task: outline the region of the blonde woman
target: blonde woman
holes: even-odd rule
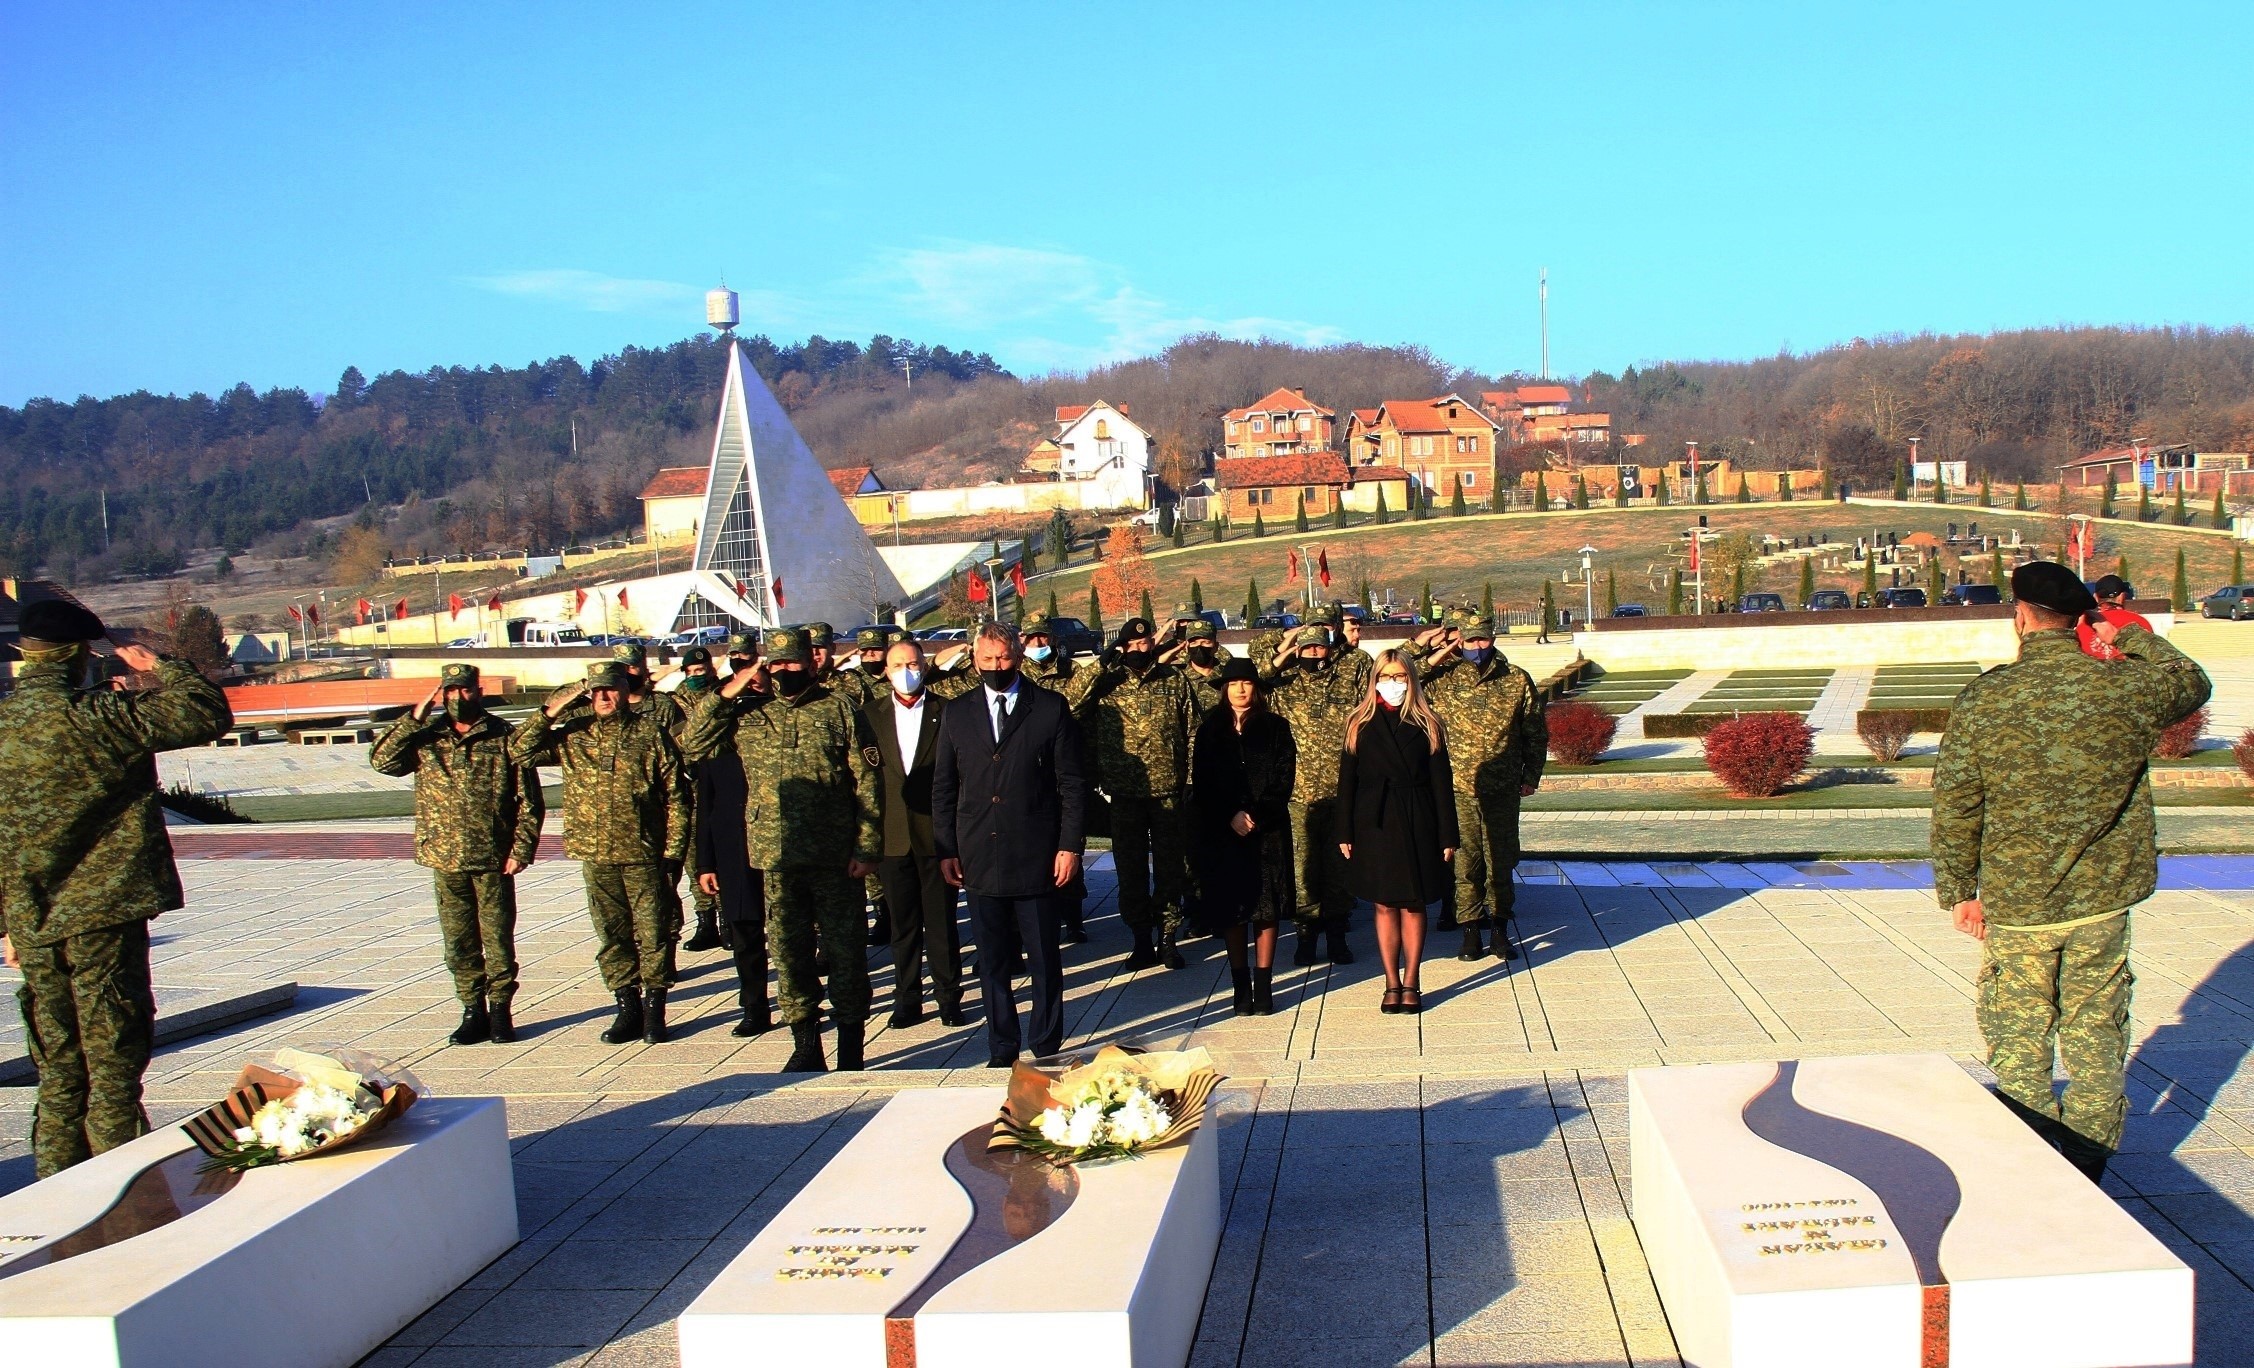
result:
[[[1348,884],[1355,896],[1375,904],[1375,928],[1387,985],[1380,1009],[1388,1013],[1421,1011],[1419,973],[1427,907],[1440,899],[1451,884],[1449,868],[1459,837],[1443,721],[1425,702],[1409,660],[1397,649],[1378,654],[1370,690],[1346,723],[1335,811],[1335,838],[1348,864]]]

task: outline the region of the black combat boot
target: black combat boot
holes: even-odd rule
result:
[[[772,1019],[763,1003],[756,1011],[746,1011],[741,1019],[731,1030],[731,1035],[737,1038],[751,1038],[763,1034],[772,1028]]]
[[[789,1023],[795,1048],[783,1067],[783,1073],[813,1073],[826,1072],[820,1026],[816,1020]]]
[[[1463,938],[1462,947],[1457,956],[1461,961],[1474,961],[1485,957],[1487,953],[1478,922],[1468,922],[1463,927]]]
[[[1506,917],[1496,923],[1494,939],[1494,954],[1507,962],[1523,958],[1522,953],[1515,943],[1515,918]]]
[[[600,1038],[608,1044],[623,1044],[639,1039],[643,1030],[643,1010],[641,993],[637,987],[627,987],[616,991],[617,1013],[611,1026],[602,1033]]]
[[[491,1025],[487,1005],[481,997],[464,1006],[460,1024],[448,1039],[453,1045],[463,1046],[482,1043],[491,1038]]]
[[[837,1070],[841,1072],[858,1071],[864,1068],[864,1024],[860,1021],[836,1020],[837,1044]]]
[[[663,988],[651,988],[644,991],[642,999],[642,1009],[644,1021],[642,1036],[644,1043],[651,1044],[665,1043],[669,1038],[666,1019],[667,991]]]
[[[1344,966],[1354,963],[1354,956],[1347,943],[1345,926],[1343,922],[1333,924],[1327,928],[1325,934],[1328,956],[1332,964]]]
[[[1231,961],[1229,967],[1232,984],[1232,1015],[1241,1016],[1254,1014],[1251,972],[1247,964]]]
[[[1176,970],[1184,968],[1186,963],[1178,948],[1176,931],[1168,930],[1163,935],[1158,954],[1159,961],[1169,970]]]
[[[1293,962],[1297,967],[1309,967],[1318,964],[1321,958],[1317,938],[1320,932],[1312,923],[1300,923],[1297,929]]]
[[[696,930],[693,936],[681,945],[681,949],[693,952],[700,952],[722,948],[726,943],[720,931],[716,909],[707,907],[698,910]]]
[[[1149,967],[1159,962],[1159,957],[1153,942],[1153,931],[1147,926],[1133,929],[1134,946],[1123,967],[1131,971]]]
[[[490,1039],[497,1043],[513,1043],[517,1038],[513,1025],[511,1001],[507,999],[499,999],[488,1002],[488,1013],[490,1024]]]
[[[1254,968],[1252,972],[1252,1005],[1250,1015],[1265,1016],[1274,1014],[1272,988],[1273,968]]]

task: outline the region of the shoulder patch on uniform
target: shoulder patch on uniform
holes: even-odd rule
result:
[[[872,744],[863,747],[863,757],[870,766],[880,766],[882,760],[880,748]]]

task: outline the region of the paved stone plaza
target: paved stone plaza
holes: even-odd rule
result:
[[[1070,1043],[1109,1038],[1209,1045],[1232,1079],[1218,1112],[1229,1216],[1193,1359],[1197,1365],[1640,1364],[1678,1361],[1629,1219],[1624,1071],[1638,1064],[1933,1049],[1976,1058],[1969,994],[1977,952],[1934,910],[1927,871],[1911,864],[1530,864],[1521,903],[1529,963],[1449,959],[1455,937],[1434,935],[1422,1017],[1384,1017],[1365,923],[1353,967],[1279,971],[1277,1017],[1232,1019],[1218,943],[1194,941],[1188,970],[1120,973],[1125,947],[1099,857],[1091,944],[1068,952]],[[869,1073],[798,1080],[777,1076],[788,1034],[733,1040],[733,982],[723,954],[686,957],[673,1043],[608,1047],[596,1040],[609,1003],[594,978],[577,866],[550,854],[522,880],[520,1043],[445,1048],[456,1012],[438,956],[426,874],[408,862],[406,823],[366,822],[327,828],[215,828],[177,832],[192,906],[157,922],[160,981],[301,983],[293,1013],[163,1049],[151,1075],[152,1112],[168,1122],[217,1097],[247,1053],[285,1043],[350,1043],[404,1060],[436,1092],[505,1094],[513,1127],[523,1243],[367,1360],[378,1365],[673,1364],[673,1317],[896,1087],[992,1083],[979,1030],[882,1030],[889,974],[880,973]],[[2202,1364],[2254,1359],[2254,1086],[2239,1074],[2254,1033],[2254,859],[2171,858],[2161,892],[2137,921],[2138,1039],[2128,1140],[2107,1187],[2198,1271]],[[0,1089],[0,1191],[28,1184],[29,1088]]]

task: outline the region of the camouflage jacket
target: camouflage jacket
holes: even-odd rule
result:
[[[1097,665],[1059,656],[1046,661],[1021,660],[1020,672],[1025,679],[1064,697],[1068,705],[1077,709],[1100,679],[1102,671]],[[973,686],[982,681],[974,669],[968,673]]]
[[[0,813],[0,918],[10,939],[23,946],[49,946],[74,935],[142,919],[185,905],[165,826],[154,754],[204,744],[223,734],[234,720],[224,694],[187,662],[166,658],[159,664],[160,686],[143,694],[74,690],[64,664],[20,665],[15,692],[0,703],[0,770],[11,790]]]
[[[742,764],[748,787],[745,810],[748,863],[761,870],[806,865],[840,873],[853,858],[875,861],[883,852],[880,757],[860,711],[846,696],[817,683],[794,698],[748,691],[734,698],[715,695],[692,715],[687,734],[689,755],[701,759],[732,745]]]
[[[1376,657],[1369,652],[1358,647],[1347,647],[1342,644],[1334,648],[1335,663],[1333,668],[1343,676],[1358,702],[1369,691],[1375,675]]]
[[[690,788],[680,752],[658,722],[632,711],[600,719],[588,708],[572,708],[554,721],[537,711],[515,731],[508,754],[522,767],[559,766],[564,790],[564,847],[568,857],[594,864],[638,864],[685,860],[689,838]]]
[[[1212,667],[1201,667],[1193,663],[1183,663],[1180,668],[1191,686],[1199,718],[1224,702],[1223,690],[1218,678],[1221,668],[1219,663]]]
[[[856,663],[849,666],[839,666],[828,672],[820,682],[831,691],[840,695],[856,708],[864,707],[872,700],[883,695],[890,687],[882,674],[871,675]]]
[[[1444,721],[1455,787],[1459,793],[1491,799],[1518,798],[1522,788],[1539,784],[1545,764],[1548,740],[1544,713],[1536,685],[1527,672],[1509,663],[1499,652],[1477,667],[1455,654],[1419,675],[1427,699]]]
[[[1336,795],[1345,720],[1362,701],[1366,690],[1356,687],[1349,673],[1333,666],[1311,672],[1295,669],[1277,676],[1269,695],[1268,706],[1291,725],[1297,752],[1293,801],[1302,803],[1328,800]]]
[[[538,772],[520,765],[508,751],[514,728],[495,714],[481,713],[466,735],[457,735],[445,712],[434,709],[426,719],[403,715],[377,740],[370,753],[370,765],[381,774],[415,777],[416,813],[415,846],[417,863],[444,872],[499,871],[510,858],[529,866],[536,854],[545,808]]]
[[[1074,707],[1085,729],[1086,744],[1095,764],[1096,781],[1109,796],[1173,796],[1184,792],[1189,780],[1190,745],[1202,716],[1190,680],[1173,665],[1153,664],[1140,674],[1114,664],[1076,672],[1090,677]],[[1067,702],[1074,702],[1068,685]]]
[[[2205,703],[2212,685],[2197,663],[2151,632],[2128,626],[2116,640],[2127,659],[2104,663],[2082,653],[2071,630],[2027,634],[2017,661],[1991,670],[1967,686],[1952,709],[1935,772],[1931,843],[1937,897],[1944,908],[1978,897],[1987,919],[2000,926],[2035,926],[2096,916],[2129,907],[2152,894],[2157,876],[2155,822],[2146,765],[2160,732]]]
[[[687,722],[687,709],[681,700],[669,692],[659,692],[653,689],[631,704],[631,709],[636,715],[655,721],[678,747]]]

